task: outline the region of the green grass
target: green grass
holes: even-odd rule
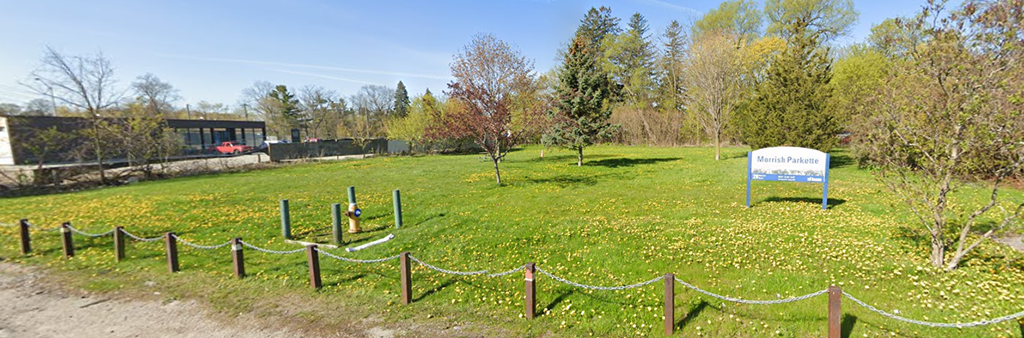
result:
[[[747,299],[775,299],[802,295],[835,285],[881,309],[924,321],[964,322],[992,318],[1024,310],[1024,273],[1020,254],[994,243],[984,243],[959,271],[943,272],[928,265],[926,239],[899,202],[865,170],[859,169],[841,152],[832,155],[839,166],[831,171],[830,210],[820,210],[821,185],[755,181],[753,208],[745,208],[746,148],[724,148],[722,161],[713,161],[713,148],[598,147],[587,149],[584,166],[576,167],[572,152],[548,149],[543,159],[537,146],[511,153],[501,167],[505,186],[496,186],[492,166],[477,155],[393,157],[295,166],[243,173],[192,177],[67,194],[1,200],[0,221],[12,224],[22,217],[47,228],[68,220],[83,231],[100,232],[121,224],[135,234],[151,236],[174,230],[181,238],[201,244],[220,244],[237,235],[254,244],[276,250],[295,249],[280,238],[278,200],[290,199],[294,234],[301,239],[325,242],[330,238],[330,203],[346,203],[346,186],[355,185],[366,232],[344,237],[356,245],[394,233],[395,240],[355,253],[336,253],[365,260],[407,252],[437,267],[464,271],[506,271],[532,261],[551,273],[584,284],[611,286],[637,283],[668,273],[712,292]],[[74,259],[62,260],[56,233],[33,233],[35,254],[21,257],[14,228],[1,228],[0,258],[51,267],[79,288],[146,294],[158,289],[164,299],[201,298],[228,316],[244,312],[324,329],[361,318],[382,319],[384,323],[421,323],[441,327],[470,324],[476,331],[519,336],[584,336],[660,336],[662,331],[662,283],[624,291],[589,291],[561,284],[543,276],[538,279],[538,317],[532,321],[522,320],[523,274],[499,278],[450,276],[414,266],[413,306],[400,306],[397,261],[362,266],[322,257],[325,289],[309,291],[304,255],[277,256],[246,250],[248,279],[233,280],[228,250],[200,251],[180,245],[182,273],[167,274],[161,243],[129,243],[129,260],[115,265],[109,239],[75,238],[80,253]],[[825,336],[826,296],[782,305],[745,305],[720,302],[677,285],[677,336]],[[847,300],[842,305],[850,337],[1020,336],[1022,329],[1015,321],[971,329],[933,329],[896,322],[867,311]],[[401,188],[405,227],[393,229],[391,190]],[[965,205],[981,203],[983,192],[970,190],[962,194]],[[346,316],[331,314],[339,308]]]

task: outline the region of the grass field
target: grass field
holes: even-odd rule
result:
[[[829,210],[820,210],[821,185],[755,181],[753,208],[745,208],[746,148],[724,148],[722,161],[714,161],[711,148],[598,147],[587,150],[584,167],[576,167],[574,154],[566,151],[530,147],[511,153],[501,167],[505,186],[496,186],[492,166],[477,155],[391,157],[318,164],[304,164],[244,173],[192,177],[67,194],[1,200],[0,222],[13,223],[24,217],[45,228],[70,220],[83,231],[102,232],[120,224],[134,234],[153,236],[173,230],[182,238],[201,244],[218,244],[238,235],[250,243],[276,250],[296,249],[280,237],[278,200],[290,199],[293,231],[299,239],[329,241],[331,203],[346,203],[346,186],[355,185],[366,232],[344,237],[354,245],[395,233],[395,240],[355,253],[334,252],[347,257],[369,259],[391,256],[403,251],[436,266],[452,270],[501,272],[532,262],[551,273],[584,284],[611,286],[639,283],[672,272],[680,279],[712,292],[745,299],[778,299],[819,291],[832,284],[883,310],[924,321],[963,322],[994,318],[1024,310],[1024,255],[994,243],[984,243],[959,271],[943,272],[927,264],[927,240],[900,203],[866,170],[858,169],[843,152],[833,153]],[[36,252],[26,257],[19,256],[15,228],[4,227],[0,244],[0,258],[54,268],[73,285],[90,290],[150,294],[157,288],[165,299],[201,298],[225,314],[251,313],[274,320],[285,319],[321,331],[363,319],[472,328],[476,333],[522,336],[658,336],[662,334],[662,282],[625,291],[590,291],[562,284],[541,275],[537,280],[539,316],[531,322],[523,318],[523,274],[497,278],[453,276],[414,266],[413,305],[399,305],[398,261],[366,265],[346,263],[322,257],[325,289],[309,290],[304,254],[282,256],[246,251],[248,279],[234,280],[228,250],[203,251],[181,246],[182,273],[167,274],[161,244],[129,242],[129,260],[115,265],[110,238],[75,238],[80,250],[74,259],[62,260],[57,233],[33,233]],[[741,305],[707,297],[676,285],[677,336],[766,336],[795,337],[826,336],[826,296],[783,305]],[[895,322],[844,300],[844,330],[852,337],[1021,336],[1022,326],[1015,321],[970,329],[934,329]],[[393,229],[391,190],[401,188],[405,227]],[[983,198],[981,191],[966,191],[958,204],[978,204]],[[1020,199],[1020,190],[1008,194]]]

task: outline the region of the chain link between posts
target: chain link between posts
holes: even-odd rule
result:
[[[398,259],[401,255],[397,255],[380,259],[366,260],[353,259],[340,256],[332,254],[326,251],[317,248],[313,249],[320,253],[324,254],[325,256],[344,261],[363,264],[378,263]]]
[[[559,277],[545,271],[539,267],[536,267],[536,270],[549,277],[563,283],[574,286],[587,289],[600,290],[608,291],[609,290],[621,290],[635,288],[644,286],[663,280],[665,276],[660,276],[651,280],[635,284],[629,285],[611,287],[587,285],[573,282]]]
[[[487,277],[500,277],[514,273],[515,273],[522,270],[526,268],[525,264],[515,269],[499,273],[491,274],[487,275]]]
[[[448,274],[468,276],[472,275],[476,275],[483,274],[487,272],[487,270],[476,271],[464,272],[448,270],[436,267],[426,263],[418,259],[411,255],[410,254],[409,258],[423,266],[436,271]]]
[[[175,234],[172,236],[183,244],[194,248],[199,249],[209,250],[221,248],[231,244],[231,241],[228,241],[222,244],[216,245],[211,245],[207,246],[195,244],[182,239]]]
[[[80,235],[86,236],[89,237],[104,237],[113,234],[115,230],[111,230],[103,233],[99,233],[97,234],[85,232],[75,228],[69,224],[67,226],[71,231]]]
[[[949,328],[962,328],[987,325],[1024,317],[1024,311],[1009,315],[993,319],[966,323],[949,323],[929,322],[911,319],[892,314],[874,307],[862,301],[843,291],[842,294],[851,300],[867,309],[886,317],[899,321],[920,325],[932,327]]]
[[[774,300],[747,300],[729,297],[713,293],[696,287],[675,277],[676,281],[685,286],[693,290],[706,295],[723,300],[739,303],[748,304],[766,305],[771,304],[779,304],[799,301],[818,296],[827,293],[827,289],[812,293],[797,297]]]
[[[26,223],[29,227],[39,229],[37,230],[48,232],[58,231],[62,228],[58,227],[57,227],[46,229],[41,228],[31,223],[27,222]]]
[[[255,246],[248,243],[244,241],[238,241],[244,246],[253,249],[260,252],[271,254],[276,254],[281,255],[298,253],[307,250],[303,248],[293,250],[279,251],[266,249]]]
[[[152,242],[164,240],[165,236],[161,236],[150,238],[146,238],[142,237],[132,234],[126,230],[122,229],[122,233],[131,238],[138,241],[145,242]]]

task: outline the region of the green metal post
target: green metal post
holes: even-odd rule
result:
[[[280,200],[281,226],[282,230],[282,234],[285,239],[292,239],[290,229],[291,226],[290,221],[289,204],[287,199]]]
[[[348,189],[348,200],[349,204],[353,204],[356,203],[355,188],[354,186],[349,186]]]
[[[402,213],[401,204],[400,191],[397,189],[393,191],[394,215],[395,213],[395,224],[396,230],[402,226]]]
[[[342,215],[341,204],[337,203],[332,204],[332,221],[333,219],[332,228],[334,244],[340,246],[342,243]]]

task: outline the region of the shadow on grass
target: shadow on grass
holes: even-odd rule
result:
[[[853,315],[847,314],[843,314],[841,321],[841,332],[840,336],[843,338],[849,338],[855,325],[857,321],[857,317]]]
[[[367,274],[365,273],[359,273],[350,277],[349,277],[338,279],[328,284],[325,284],[325,286],[333,286],[337,287],[341,286],[346,283],[355,281],[363,278],[367,276]]]
[[[539,309],[541,312],[534,315],[539,316],[543,316],[547,313],[543,309],[549,309],[548,313],[558,305],[563,302],[570,296],[576,293],[575,289],[567,292],[561,292],[558,297],[557,297],[550,303],[546,306]]]
[[[853,158],[847,155],[837,155],[835,156],[831,156],[830,161],[830,169],[845,167],[854,164]]]
[[[799,197],[776,197],[772,196],[774,197],[769,197],[761,202],[789,202],[804,203],[821,204],[821,198]],[[844,199],[838,199],[828,198],[827,201],[827,207],[830,209],[845,203],[847,201]]]
[[[710,304],[703,300],[701,300],[698,304],[690,309],[687,313],[683,314],[682,318],[676,323],[677,327],[681,330],[684,328],[702,312],[707,308]]]
[[[445,282],[425,292],[417,297],[412,299],[413,302],[417,302],[446,288],[450,286],[456,282],[453,278],[448,278]]]
[[[552,184],[561,188],[585,185],[586,186],[592,186],[598,183],[597,177],[591,176],[563,175],[552,176],[554,177],[533,179],[529,179],[529,182],[541,184]]]
[[[626,158],[620,158],[592,161],[587,161],[587,157],[585,155],[584,160],[584,166],[601,166],[609,168],[631,167],[638,165],[644,165],[681,160],[677,157],[671,158],[642,158],[638,159]]]
[[[571,160],[572,164],[576,164],[575,162],[577,159],[577,155],[573,154],[566,154],[562,155],[552,155],[544,157],[538,157],[534,158],[524,161],[516,161],[519,162],[559,162]],[[586,164],[588,160],[592,159],[596,159],[605,158],[611,157],[611,155],[599,154],[593,155],[584,155],[584,164]]]

